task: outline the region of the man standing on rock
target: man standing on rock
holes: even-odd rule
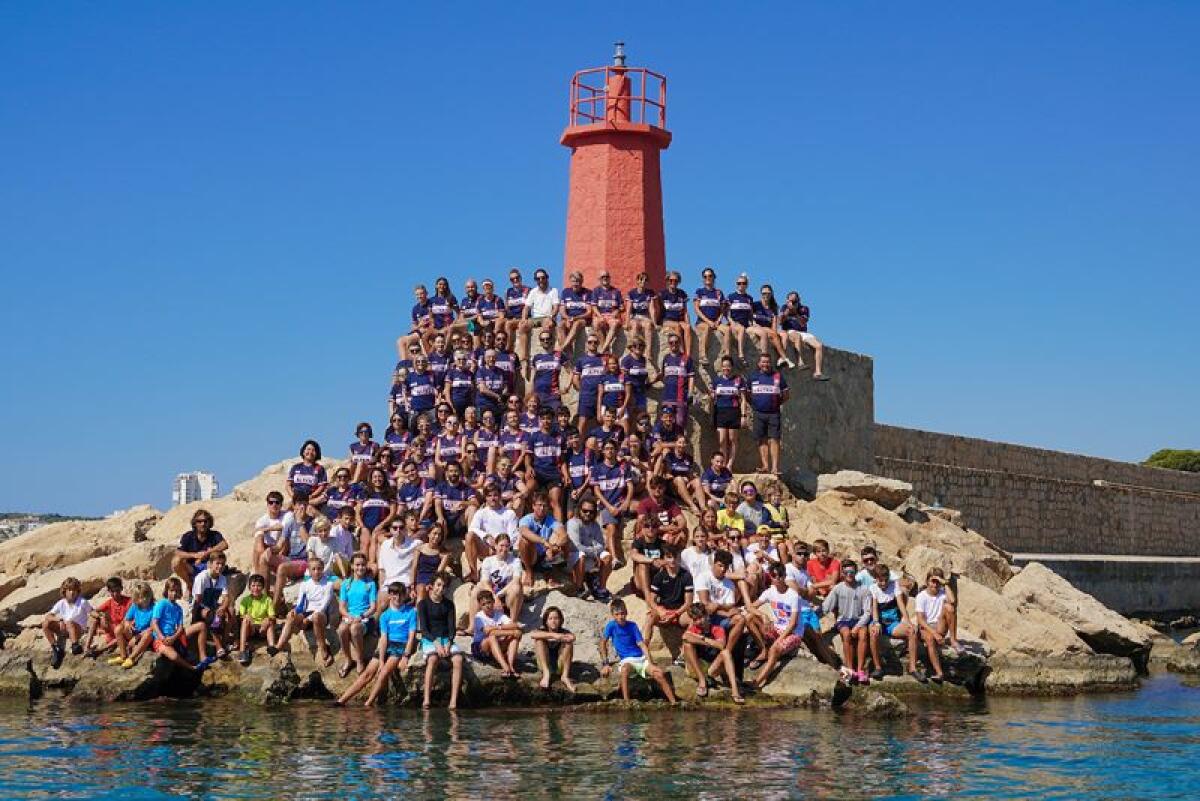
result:
[[[789,387],[782,375],[772,364],[770,356],[763,352],[758,358],[758,372],[749,378],[750,405],[754,412],[753,433],[758,444],[759,462],[756,472],[779,475],[781,424],[781,407],[790,397]]]

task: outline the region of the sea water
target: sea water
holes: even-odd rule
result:
[[[574,709],[432,711],[340,709],[312,701],[265,709],[226,699],[92,706],[60,699],[0,702],[0,798],[472,798],[931,798],[1196,798],[1200,754],[1200,692],[1170,675],[1147,680],[1138,692],[1065,698],[1000,698],[914,703],[911,717],[888,721],[832,711],[743,709],[682,712],[660,707],[617,711]]]

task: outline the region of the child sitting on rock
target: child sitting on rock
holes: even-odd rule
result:
[[[116,635],[117,639],[118,655],[109,660],[109,664],[118,664],[125,669],[133,668],[143,653],[149,648],[152,637],[151,626],[155,602],[153,591],[148,584],[142,583],[133,592],[133,602],[127,611],[121,626],[117,630]]]
[[[417,614],[407,587],[402,582],[392,582],[387,588],[388,604],[379,619],[380,634],[376,653],[351,685],[334,703],[339,706],[343,706],[370,684],[374,685],[365,703],[368,707],[374,705],[382,693],[391,675],[397,670],[406,671],[416,647],[417,627]]]
[[[531,634],[537,664],[542,673],[539,685],[542,689],[550,689],[552,673],[556,668],[565,688],[571,692],[575,692],[575,686],[570,677],[575,635],[566,628],[562,611],[557,606],[550,606],[543,611],[541,627]]]
[[[90,616],[90,623],[84,649],[88,656],[95,658],[117,646],[117,629],[121,626],[132,603],[132,598],[124,594],[122,580],[118,577],[112,577],[106,581],[106,588],[110,596],[95,606]],[[93,641],[97,633],[102,633],[106,642],[99,648],[93,646]],[[117,665],[124,660],[122,656],[112,663]]]
[[[822,605],[823,614],[833,613],[835,617],[835,627],[842,640],[844,661],[843,674],[846,679],[862,684],[870,684],[870,679],[865,669],[870,617],[872,610],[870,588],[860,586],[855,578],[859,567],[850,559],[840,564],[841,580],[831,588]],[[816,541],[813,546],[815,551],[821,541]]]
[[[645,679],[650,679],[658,685],[670,703],[675,704],[676,698],[671,684],[664,671],[653,663],[645,644],[640,628],[628,618],[628,611],[624,601],[617,599],[610,604],[611,619],[605,624],[599,648],[603,663],[600,673],[605,679],[612,673],[612,664],[617,664],[622,698],[626,701],[630,701],[629,676],[632,671]],[[610,642],[617,658],[614,663],[609,661],[609,646]]]
[[[201,621],[185,626],[183,609],[178,602],[183,590],[182,582],[177,576],[169,577],[164,586],[164,596],[155,603],[151,619],[152,650],[176,665],[190,671],[204,672],[216,659],[206,656],[206,624]],[[189,635],[195,638],[200,661],[194,665],[187,659]]]
[[[193,603],[192,612],[192,621],[205,623],[205,636],[211,641],[218,659],[224,658],[228,652],[224,641],[233,629],[231,601],[228,589],[228,579],[224,574],[226,566],[226,556],[224,552],[218,552],[211,556],[205,569],[197,574],[194,580],[192,590]]]
[[[312,556],[308,562],[309,577],[303,583],[295,606],[288,614],[277,646],[268,646],[267,652],[272,656],[286,647],[292,635],[297,631],[302,632],[311,628],[313,632],[319,663],[327,668],[334,662],[326,637],[326,631],[328,623],[328,611],[334,594],[332,580],[324,574],[324,566],[320,559]]]
[[[266,580],[264,576],[256,573],[249,577],[249,593],[242,597],[238,604],[238,613],[240,618],[239,661],[244,667],[251,663],[251,653],[248,646],[251,639],[257,636],[264,637],[268,647],[275,647],[275,604],[266,591]]]
[[[74,655],[82,654],[84,649],[80,641],[88,627],[89,617],[92,611],[90,604],[82,597],[82,584],[77,578],[69,577],[63,581],[60,587],[60,598],[42,620],[42,630],[51,650],[51,667],[56,669],[61,666],[65,655],[64,640],[69,641],[71,650]]]
[[[479,610],[474,616],[473,629],[472,656],[481,661],[494,661],[500,668],[504,678],[517,678],[515,662],[522,633],[521,628],[498,605],[492,592],[480,589],[476,597]]]
[[[925,587],[916,597],[915,604],[917,624],[926,647],[931,667],[935,674],[929,678],[935,683],[941,683],[944,678],[939,649],[946,642],[957,653],[961,653],[964,649],[957,639],[956,600],[954,594],[946,584],[942,568],[934,567],[927,574]]]

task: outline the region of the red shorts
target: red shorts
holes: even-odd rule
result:
[[[772,627],[765,632],[765,639],[780,651],[781,655],[789,655],[797,651],[803,643],[802,637],[793,633],[781,638],[779,631],[776,628]]]
[[[163,640],[155,638],[152,642],[151,647],[153,652],[157,653],[161,652],[162,648],[166,647]],[[186,635],[182,635],[176,642],[176,645],[182,649],[186,651],[188,644],[186,639]]]

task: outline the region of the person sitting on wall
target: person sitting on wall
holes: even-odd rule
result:
[[[647,273],[643,272],[636,277],[636,287],[627,292],[624,318],[628,326],[627,343],[634,338],[641,338],[647,345],[646,355],[652,358],[657,336],[656,330],[659,319],[658,295],[649,287],[649,278]]]
[[[548,328],[554,329],[561,306],[558,290],[550,286],[548,272],[540,267],[535,273],[536,286],[528,291],[523,304],[519,333],[518,349],[526,369],[525,380],[529,380],[530,348],[530,333],[536,329]]]
[[[592,324],[594,311],[592,305],[592,291],[583,286],[583,277],[580,271],[572,271],[569,277],[569,286],[563,290],[560,296],[562,316],[558,323],[558,339],[564,351],[575,352],[575,338]]]
[[[808,369],[808,365],[804,362],[802,345],[808,345],[814,349],[814,380],[823,381],[830,380],[822,371],[823,367],[824,348],[822,342],[807,330],[810,313],[809,308],[802,304],[800,295],[793,290],[787,294],[785,302],[779,311],[779,326],[785,353],[788,345],[794,346],[797,355],[796,365],[800,370]]]
[[[688,293],[680,288],[681,276],[677,271],[670,271],[666,277],[667,287],[658,294],[661,315],[660,326],[665,332],[678,334],[682,341],[682,353],[686,356],[690,356],[691,347],[690,338],[691,328],[688,307]]]
[[[592,290],[593,324],[596,331],[603,339],[600,351],[607,352],[612,348],[617,333],[622,327],[624,302],[621,291],[612,285],[609,271],[605,269],[598,275],[599,286]]]
[[[720,356],[723,357],[729,354],[730,344],[730,332],[726,315],[727,308],[724,293],[715,286],[716,276],[715,271],[710,267],[706,267],[702,273],[703,286],[694,293],[693,304],[696,315],[695,333],[697,338],[697,349],[700,365],[707,367],[710,363],[707,354],[707,348],[710,335],[714,333],[719,337],[721,345]]]

